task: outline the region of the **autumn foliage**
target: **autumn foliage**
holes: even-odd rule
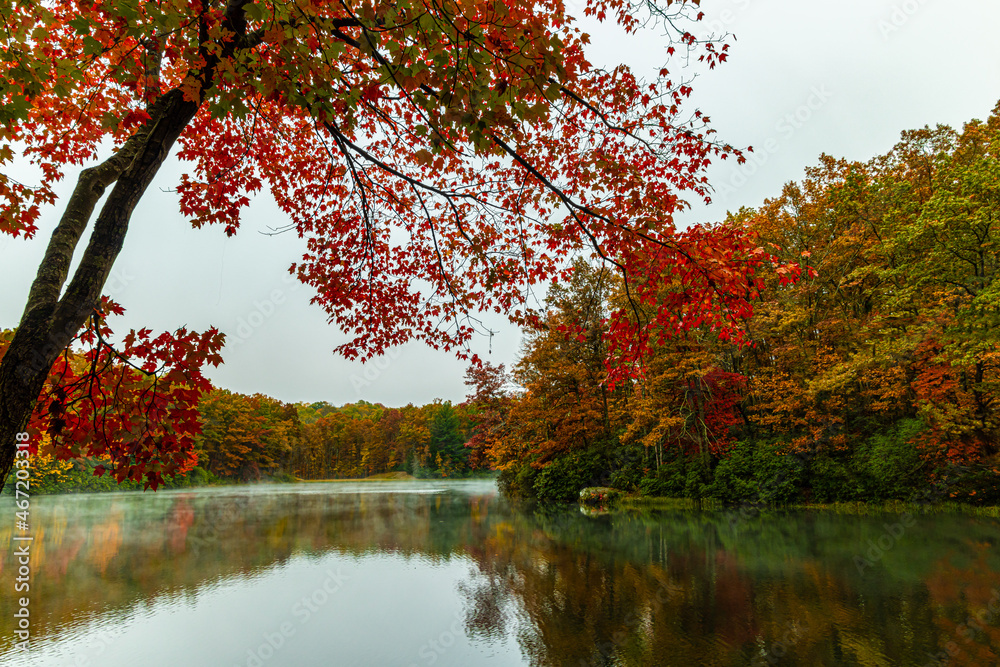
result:
[[[313,0],[303,3],[237,0],[215,3],[173,0],[163,3],[17,0],[4,6],[0,61],[0,166],[10,165],[16,154],[38,167],[41,180],[30,186],[0,171],[0,233],[33,237],[44,207],[56,203],[55,183],[84,165],[46,254],[0,374],[0,469],[7,469],[15,433],[25,427],[55,359],[98,308],[103,283],[122,247],[133,210],[173,147],[187,168],[178,185],[181,215],[196,227],[215,225],[235,234],[252,199],[265,188],[287,216],[287,229],[306,239],[307,252],[289,271],[316,291],[314,300],[351,339],[337,350],[349,358],[369,359],[413,338],[468,358],[477,312],[497,312],[530,327],[541,323],[531,292],[568,277],[571,261],[592,255],[629,285],[628,305],[648,310],[645,321],[632,321],[621,304],[603,333],[616,360],[611,381],[623,380],[641,368],[652,335],[676,335],[703,324],[725,339],[740,340],[759,282],[756,275],[775,258],[739,227],[698,226],[679,231],[672,218],[692,200],[711,197],[704,169],[716,159],[744,159],[739,150],[717,140],[703,111],[685,108],[692,89],[678,68],[697,61],[710,68],[727,60],[728,44],[694,37],[698,0],[658,3],[589,0],[581,13],[616,23],[628,33],[656,25],[665,32],[664,67],[644,81],[624,66],[596,67],[585,56],[589,38],[562,0],[525,3]],[[74,249],[91,226],[91,240],[72,276],[69,271]],[[176,350],[199,347],[189,341],[163,339],[158,344]],[[168,413],[153,408],[146,418],[159,424]],[[680,288],[662,296],[666,276]],[[780,269],[792,280],[798,270],[794,263]],[[162,441],[168,459],[176,445]]]
[[[106,315],[123,313],[122,307],[106,298],[83,332],[56,361],[33,412],[28,428],[45,437],[31,441],[31,454],[55,455],[60,461],[87,456],[102,459],[96,474],[111,473],[118,482],[133,480],[155,490],[168,477],[192,470],[197,460],[192,448],[202,429],[196,403],[212,387],[201,371],[203,364],[221,364],[222,335],[214,329],[200,335],[183,329],[155,336],[147,329],[127,333],[118,349],[107,342],[111,332],[105,321]],[[13,334],[0,331],[0,360]],[[41,442],[49,443],[40,450]]]
[[[959,132],[945,126],[905,132],[892,151],[862,164],[823,156],[800,183],[791,183],[757,209],[732,213],[721,227],[755,239],[781,261],[761,267],[755,277],[753,314],[743,313],[747,346],[731,344],[676,295],[685,288],[683,279],[662,280],[656,300],[626,309],[623,283],[600,268],[580,263],[571,283],[551,293],[545,331],[530,338],[512,377],[520,388],[506,396],[510,406],[505,429],[490,428],[489,454],[514,492],[542,496],[554,486],[541,478],[559,474],[567,482],[555,495],[570,499],[581,480],[568,472],[583,470],[584,485],[610,484],[660,495],[710,496],[729,501],[849,500],[904,499],[935,487],[940,497],[995,503],[1000,451],[1000,248],[996,241],[1000,214],[1000,106],[986,122],[972,121]],[[625,321],[632,327],[650,327],[641,375],[617,383],[604,361],[623,352],[600,335]],[[664,310],[691,326],[684,332],[658,327],[654,313]],[[791,281],[786,268],[793,264],[802,280]]]

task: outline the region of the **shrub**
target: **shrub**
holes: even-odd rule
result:
[[[638,490],[644,475],[648,452],[644,446],[637,444],[626,444],[617,439],[613,439],[609,442],[599,443],[597,448],[606,454],[598,457],[603,460],[607,459],[608,472],[605,485],[627,492],[632,492]]]
[[[822,453],[811,462],[809,480],[811,486],[812,500],[819,503],[830,503],[855,501],[864,498],[867,481],[849,466],[851,462],[849,457],[832,453]]]
[[[651,476],[647,476],[640,480],[638,485],[640,493],[645,496],[666,497],[680,498],[684,496],[687,479],[687,461],[683,455],[677,455],[670,458]]]
[[[805,465],[799,457],[786,453],[787,443],[779,441],[759,441],[754,444],[752,463],[759,501],[768,504],[780,504],[796,502],[802,499],[801,491],[805,474]]]
[[[591,483],[599,469],[595,456],[588,452],[573,452],[556,458],[543,468],[539,469],[533,483],[534,496],[541,502],[575,502],[578,498],[580,490]]]
[[[62,461],[55,461],[48,456],[32,457],[31,478],[31,492],[38,495],[64,493],[142,490],[144,483],[127,480],[119,484],[109,472],[101,476],[94,475],[95,468],[99,465],[109,466],[108,461],[92,457]],[[197,466],[186,474],[165,478],[161,488],[179,488],[208,485],[218,483],[219,479],[210,472]],[[13,493],[15,476],[11,474],[3,490],[4,494]]]
[[[757,486],[754,478],[753,459],[753,443],[749,441],[740,441],[729,451],[725,457],[719,460],[714,470],[713,480],[709,490],[709,496],[727,504],[738,504],[746,502],[756,502],[758,498]]]
[[[538,472],[529,463],[525,462],[498,472],[497,480],[498,487],[502,494],[511,499],[533,499],[535,495],[534,482]]]
[[[685,497],[692,499],[699,499],[710,496],[711,492],[712,474],[708,462],[701,458],[693,458],[688,462],[685,480],[684,493]]]
[[[959,471],[955,470],[944,471],[936,494],[941,501],[957,501],[977,505],[1000,505],[1000,473],[995,466],[987,463],[978,463],[967,467]],[[919,494],[916,499],[921,499]]]
[[[856,450],[853,463],[860,476],[865,479],[865,499],[906,499],[926,484],[926,474],[922,469],[925,464],[912,440],[925,428],[919,419],[905,419],[898,422],[890,431],[874,435],[861,443]]]

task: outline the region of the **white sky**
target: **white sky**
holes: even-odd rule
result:
[[[759,166],[739,168],[731,161],[715,165],[709,173],[719,191],[711,207],[699,206],[678,220],[684,223],[722,219],[728,210],[757,205],[816,162],[821,152],[862,161],[889,150],[903,130],[941,123],[957,126],[973,118],[986,118],[1000,97],[1000,3],[990,0],[702,0],[707,24],[737,35],[729,63],[696,79],[691,107],[708,113],[720,138],[737,146],[754,145]],[[326,323],[324,312],[308,303],[311,289],[289,279],[286,268],[299,258],[305,245],[291,234],[270,237],[258,233],[286,222],[268,196],[259,197],[247,212],[239,235],[228,240],[220,228],[192,230],[180,213],[171,191],[184,167],[174,160],[166,165],[138,207],[106,292],[127,308],[126,317],[111,321],[117,331],[147,326],[158,332],[184,325],[199,331],[214,325],[230,335],[223,366],[207,373],[216,385],[244,393],[262,392],[286,401],[328,401],[337,405],[362,399],[392,406],[427,403],[436,398],[463,401],[465,363],[416,343],[397,349],[377,363],[349,362],[331,353],[347,337]],[[0,329],[15,326],[59,210],[45,213],[37,236],[31,242],[0,235]],[[587,22],[593,41],[590,59],[601,66],[623,61],[639,71],[653,71],[663,63],[665,44],[656,33],[626,37],[607,27]],[[520,348],[520,333],[494,318],[500,333],[475,348],[488,361],[511,364]]]

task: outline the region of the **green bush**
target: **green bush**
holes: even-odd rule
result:
[[[141,490],[144,483],[127,480],[119,484],[108,471],[100,476],[93,475],[95,468],[102,463],[100,459],[94,458],[72,459],[72,468],[66,472],[64,479],[59,480],[35,476],[31,477],[31,492],[38,495],[64,493],[83,493]],[[219,479],[210,472],[197,466],[186,474],[165,478],[162,488],[182,488],[209,485],[219,483]],[[3,494],[13,494],[15,475],[10,475],[4,487]]]
[[[811,461],[809,479],[811,490],[811,500],[818,503],[826,503],[849,502],[859,500],[864,497],[867,483],[850,465],[851,461],[847,456],[824,452]]]
[[[648,452],[644,446],[637,444],[623,444],[618,439],[598,446],[601,450],[608,453],[608,467],[610,471],[607,478],[607,485],[626,492],[633,492],[639,490],[640,484],[644,476],[644,470],[647,463]]]
[[[72,469],[68,474],[66,480],[51,490],[50,493],[83,492],[107,492],[121,490],[142,490],[142,484],[131,480],[127,480],[119,484],[109,471],[100,476],[94,474],[95,468],[103,462],[95,458],[74,459]]]
[[[541,502],[551,502],[564,503],[577,501],[580,490],[591,484],[600,467],[595,456],[588,452],[573,452],[556,458],[543,468],[539,469],[533,483],[534,496]]]
[[[728,452],[726,456],[718,461],[713,473],[713,480],[709,490],[709,496],[726,504],[740,504],[746,502],[756,502],[758,498],[758,491],[754,476],[753,461],[753,443],[749,441],[740,441]]]
[[[800,501],[806,469],[805,458],[796,455],[785,453],[788,444],[780,441],[759,441],[754,444],[752,463],[759,502],[767,504],[782,504]]]
[[[919,489],[926,486],[925,464],[912,441],[925,427],[919,419],[903,419],[895,427],[884,433],[874,435],[857,445],[853,459],[853,466],[863,480],[865,488],[863,494],[865,500],[906,499]]]
[[[639,482],[638,487],[641,495],[657,497],[670,497],[677,498],[684,497],[687,480],[687,459],[681,455],[676,455],[666,460],[653,475],[642,478]]]
[[[290,473],[283,471],[278,471],[269,475],[265,475],[262,477],[262,481],[281,483],[292,483],[296,481],[296,478]]]
[[[209,471],[199,466],[197,466],[184,476],[179,476],[171,480],[167,480],[168,486],[175,482],[177,486],[187,486],[191,487],[211,485],[220,483],[219,478]]]
[[[514,499],[534,499],[534,481],[538,471],[528,463],[524,463],[516,467],[512,467],[502,471],[498,475],[497,480],[498,488],[506,497]]]
[[[687,473],[685,477],[684,496],[691,499],[701,499],[710,496],[712,479],[712,473],[708,462],[701,458],[697,457],[690,460],[687,467]]]
[[[939,488],[931,493],[940,501],[955,501],[977,505],[1000,505],[1000,475],[992,465],[982,464],[974,464],[960,471],[950,470],[944,473]]]
[[[737,442],[723,457],[712,461],[670,450],[658,470],[643,473],[647,453],[641,450],[598,448],[561,455],[539,470],[526,463],[500,474],[498,482],[507,495],[524,499],[561,503],[574,501],[582,487],[607,486],[629,492],[637,490],[643,496],[696,499],[710,498],[731,505],[754,503],[777,505],[805,502],[827,503],[896,500],[913,500],[919,492],[933,491],[928,466],[912,442],[925,426],[918,419],[906,419],[883,431],[852,442],[850,451],[840,452],[823,449],[813,455],[787,454],[788,443],[780,438],[746,438]],[[993,465],[980,465],[937,471],[939,500],[954,500],[974,504],[1000,504],[1000,474]]]

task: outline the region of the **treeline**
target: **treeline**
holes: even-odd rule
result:
[[[196,441],[197,464],[218,478],[247,481],[290,476],[302,479],[356,478],[396,471],[405,472],[417,477],[451,477],[468,475],[482,464],[465,445],[471,415],[468,407],[439,401],[419,407],[390,408],[362,401],[337,408],[325,402],[309,404],[288,404],[260,394],[249,396],[217,388],[205,396],[198,405],[204,432]]]
[[[645,360],[645,373],[626,382],[608,382],[604,336],[609,309],[627,305],[635,323],[644,324],[657,303],[630,303],[620,281],[610,273],[579,264],[572,281],[549,294],[546,330],[527,338],[522,356],[509,377],[501,366],[469,371],[480,419],[470,445],[501,472],[501,483],[518,495],[557,500],[572,499],[583,485],[606,485],[653,495],[710,498],[736,503],[945,498],[1000,503],[1000,347],[1000,104],[987,122],[971,121],[960,132],[945,126],[905,132],[893,150],[866,163],[826,157],[757,210],[743,209],[722,224],[758,235],[760,244],[784,262],[801,264],[802,280],[789,282],[786,269],[764,268],[747,293],[755,297],[754,316],[744,323],[752,345],[735,347],[693,321],[685,336],[661,339]],[[686,288],[679,283],[664,288],[663,300]]]
[[[438,401],[419,407],[390,408],[362,401],[337,408],[325,402],[291,404],[262,394],[246,395],[218,388],[203,396],[197,408],[203,429],[195,444],[196,461],[180,474],[164,477],[164,487],[171,488],[230,482],[278,481],[357,478],[400,471],[421,478],[450,478],[467,476],[483,468],[483,460],[465,445],[474,415],[470,405]],[[127,480],[118,484],[110,475],[95,475],[97,467],[112,468],[111,460],[107,456],[60,460],[47,453],[32,458],[32,489],[39,493],[128,490],[142,489],[141,481]],[[43,435],[43,451],[50,451],[48,434]],[[13,475],[2,492],[13,493]]]
[[[606,335],[610,310],[626,307],[634,323],[644,327],[660,304],[631,301],[618,276],[579,262],[571,280],[550,291],[544,329],[527,334],[521,356],[511,372],[488,364],[468,370],[469,402],[393,408],[362,402],[337,408],[326,403],[287,404],[263,395],[246,396],[217,388],[204,396],[197,410],[204,429],[196,444],[197,467],[167,484],[228,480],[356,478],[400,470],[418,476],[454,477],[492,468],[500,471],[500,483],[514,495],[550,500],[572,500],[583,486],[603,485],[649,495],[715,499],[736,504],[943,499],[1000,504],[1000,104],[986,122],[971,121],[960,132],[945,126],[907,131],[891,152],[864,163],[826,157],[758,209],[741,209],[721,224],[752,235],[784,264],[799,263],[802,279],[790,282],[786,266],[763,266],[748,289],[755,315],[743,323],[751,345],[733,346],[686,313],[677,314],[689,325],[683,337],[660,337],[644,360],[642,374],[622,381],[608,376]],[[91,479],[99,460],[50,465],[70,479]],[[679,280],[663,287],[662,303],[676,303],[687,287]]]

